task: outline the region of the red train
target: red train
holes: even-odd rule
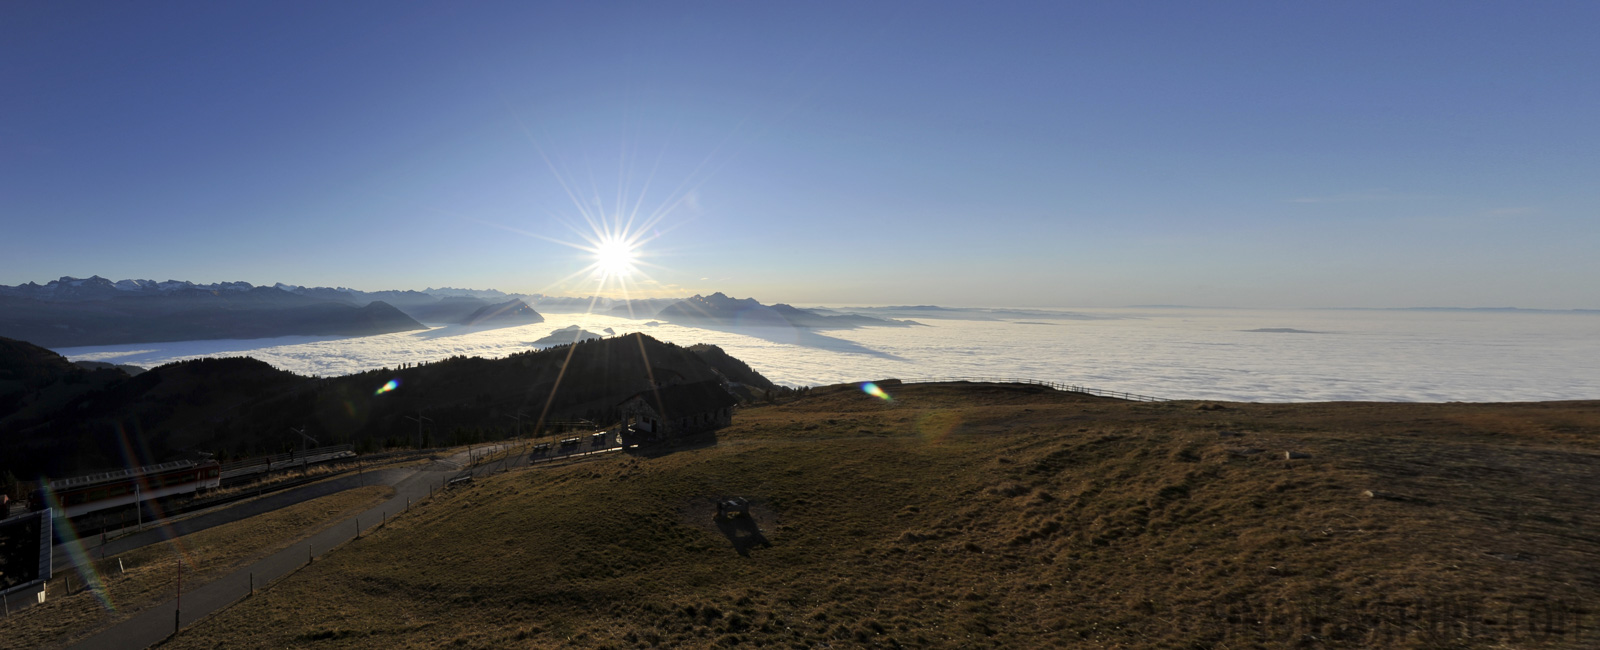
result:
[[[61,512],[58,516],[70,518],[97,511],[132,504],[136,502],[194,493],[217,488],[220,484],[220,466],[217,462],[186,460],[49,481],[48,488]],[[31,510],[41,510],[49,506],[45,489],[38,489],[30,495],[29,505]]]

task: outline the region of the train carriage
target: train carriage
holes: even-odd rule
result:
[[[220,484],[220,466],[217,462],[185,460],[110,472],[106,472],[49,481],[47,489],[35,490],[30,497],[30,510],[40,510],[51,505],[46,495],[47,490],[64,517],[71,518],[97,511],[129,505],[137,502],[195,493],[217,488]]]

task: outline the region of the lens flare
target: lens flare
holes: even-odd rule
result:
[[[963,423],[963,419],[958,411],[935,411],[921,415],[917,418],[915,424],[917,433],[925,441],[935,443],[941,442],[949,438]]]
[[[49,479],[40,476],[39,481],[46,505],[54,513],[59,513],[60,517],[55,520],[54,528],[66,551],[70,562],[78,574],[81,582],[95,597],[104,610],[110,612],[116,611],[93,560],[89,555],[70,520],[66,518],[66,511],[49,485]]]
[[[394,391],[400,386],[400,382],[398,378],[389,380],[389,381],[375,391],[374,395],[378,395]]]
[[[876,397],[888,402],[892,402],[893,398],[888,393],[872,382],[865,382],[860,385],[861,390],[869,395]]]
[[[161,499],[148,496],[159,491],[160,485],[152,485],[150,474],[141,474],[135,477],[137,493],[145,496],[133,506],[149,516],[139,516],[140,520],[154,525],[156,530],[167,542],[175,553],[181,572],[184,567],[193,568],[195,564],[194,557],[187,551],[185,542],[180,532],[172,526],[163,508]],[[116,428],[126,468],[131,469],[142,466],[151,456],[143,444],[145,437],[135,432],[131,436],[126,426],[119,422]],[[114,605],[109,598],[109,593],[100,597],[102,606],[114,612]],[[138,442],[139,449],[135,450],[135,441]],[[104,594],[104,588],[97,593]],[[137,428],[137,421],[132,425]]]

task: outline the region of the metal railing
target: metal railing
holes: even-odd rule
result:
[[[164,472],[171,470],[193,467],[199,464],[195,461],[187,460],[180,460],[129,469],[112,471],[52,480],[48,483],[52,490],[60,490],[105,482],[118,481],[129,478]]]
[[[1026,378],[978,377],[966,376],[968,377],[916,377],[912,378],[902,377],[897,378],[903,383],[938,383],[959,382],[982,383],[1007,383],[1043,386],[1059,391],[1076,393],[1134,401],[1149,402],[1171,401],[1169,399],[1120,391],[1098,389],[1080,385]]]
[[[343,444],[295,452],[252,458],[221,465],[220,478],[224,480],[289,468],[295,468],[354,456],[353,445]]]

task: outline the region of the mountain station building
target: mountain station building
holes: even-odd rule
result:
[[[663,386],[640,392],[622,401],[618,406],[623,427],[624,444],[629,445],[684,437],[728,426],[731,422],[732,411],[738,401],[717,379],[698,382]]]

